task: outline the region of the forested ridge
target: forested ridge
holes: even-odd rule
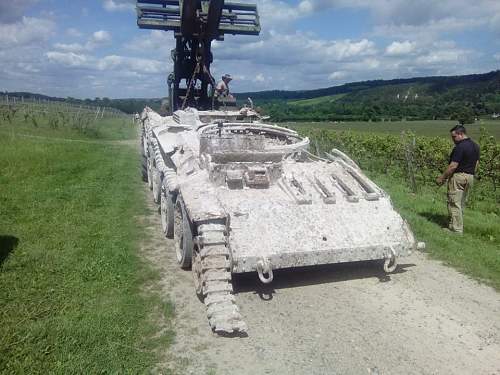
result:
[[[349,83],[343,85],[312,90],[288,91],[277,90],[257,92],[237,93],[236,97],[242,104],[249,96],[264,113],[270,115],[274,121],[377,121],[398,120],[457,119],[467,123],[478,117],[490,116],[500,112],[500,71],[496,70],[488,73],[458,76],[443,76],[385,80],[377,80]],[[159,111],[163,98],[130,98],[124,99],[96,98],[92,99],[60,98],[24,92],[5,93],[11,96],[49,100],[57,100],[88,105],[113,107],[128,113],[140,112],[146,105]]]
[[[449,77],[429,77],[406,79],[366,81],[322,89],[305,91],[271,91],[237,94],[239,100],[249,97],[276,121],[368,121],[395,120],[456,119],[466,123],[471,122],[477,117],[488,116],[500,112],[500,71],[489,72],[491,73]]]

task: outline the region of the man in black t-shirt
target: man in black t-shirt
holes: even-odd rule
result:
[[[451,153],[448,167],[443,174],[436,178],[437,185],[442,185],[448,178],[448,198],[449,224],[448,229],[454,232],[463,233],[463,210],[468,192],[473,185],[474,175],[479,162],[480,152],[479,146],[467,136],[465,127],[461,125],[457,125],[450,130],[455,146]]]

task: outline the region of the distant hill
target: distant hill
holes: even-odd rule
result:
[[[246,99],[248,96],[255,100],[274,100],[279,99],[283,100],[296,99],[310,99],[319,97],[350,93],[363,91],[381,87],[390,86],[396,87],[406,85],[430,85],[434,91],[441,91],[459,86],[466,86],[481,83],[494,83],[498,84],[500,81],[500,70],[489,72],[490,73],[455,76],[443,76],[421,77],[403,79],[381,80],[374,80],[349,83],[338,86],[309,90],[298,90],[294,91],[274,90],[254,92],[235,93],[238,99]]]
[[[26,92],[0,92],[0,95],[8,95],[11,97],[30,99],[67,102],[77,104],[81,104],[95,106],[102,106],[115,108],[129,114],[141,112],[145,106],[148,106],[159,112],[163,99],[161,98],[135,98],[115,99],[105,98],[107,97],[99,98],[99,97],[92,99],[78,99],[70,97],[65,98],[49,96],[41,94]]]
[[[235,93],[236,98],[241,102],[249,97],[276,121],[368,121],[409,119],[407,120],[446,119],[456,119],[466,122],[473,121],[474,117],[489,116],[495,113],[500,113],[500,71],[493,71],[489,73],[457,76],[443,76],[385,80],[377,80],[349,83],[343,85],[311,90],[288,91],[278,90],[255,92]],[[164,98],[135,98],[121,99],[99,98],[90,99],[60,98],[26,92],[10,92],[10,96],[51,100],[66,101],[91,105],[113,107],[128,113],[140,112],[146,105],[159,111]]]
[[[268,113],[277,121],[311,121],[334,120],[344,121],[355,120],[371,121],[398,119],[455,119],[470,123],[475,117],[500,113],[500,71],[494,71],[489,73],[446,77],[427,77],[404,79],[366,81],[313,90],[291,91],[280,91],[278,90],[235,94],[240,101],[250,97]]]

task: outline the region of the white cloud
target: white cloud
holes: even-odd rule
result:
[[[50,62],[73,68],[81,68],[102,71],[110,71],[119,72],[123,74],[134,72],[138,74],[154,74],[165,73],[167,69],[166,64],[160,61],[156,60],[130,57],[114,55],[110,55],[100,58],[84,54],[80,54],[73,52],[48,51],[46,56]]]
[[[309,13],[316,12],[321,12],[328,9],[341,8],[348,8],[365,9],[369,11],[377,25],[406,25],[413,26],[424,25],[444,19],[451,18],[466,20],[472,19],[487,18],[481,21],[485,22],[500,13],[500,4],[498,1],[486,0],[477,0],[473,2],[466,0],[442,0],[438,2],[434,0],[422,0],[410,2],[406,0],[381,0],[377,1],[371,0],[303,0],[296,9],[301,8]]]
[[[96,67],[100,70],[114,70],[131,71],[142,74],[157,74],[166,72],[166,64],[160,61],[148,59],[128,57],[114,55],[110,55],[98,60]]]
[[[265,80],[264,75],[262,73],[258,73],[255,77],[255,79],[254,77],[255,82],[264,82]]]
[[[450,17],[437,20],[431,20],[424,24],[420,25],[395,24],[391,23],[374,26],[373,33],[375,35],[392,38],[397,38],[411,40],[416,40],[428,42],[438,39],[440,35],[445,34],[460,32],[477,28],[484,24],[484,20],[477,18],[462,19]]]
[[[280,0],[259,0],[256,1],[261,19],[261,24],[264,29],[271,29],[277,27],[281,23],[286,23],[288,24],[301,16],[301,14],[298,8],[290,5],[290,4]]]
[[[73,28],[69,28],[66,30],[66,34],[71,37],[75,37],[78,38],[83,36],[83,33],[78,30],[79,29]]]
[[[52,47],[58,50],[68,52],[78,52],[91,51],[97,48],[100,48],[107,45],[111,42],[112,38],[109,32],[104,30],[100,30],[93,33],[89,40],[85,44],[77,43],[55,43]]]
[[[417,64],[426,65],[431,65],[449,63],[457,63],[462,60],[466,58],[466,52],[459,50],[441,50],[439,51],[433,51],[419,57],[416,59]]]
[[[22,17],[22,19],[16,23],[4,24],[0,24],[0,48],[9,48],[34,44],[48,39],[52,35],[56,25],[50,20],[28,17]]]
[[[135,7],[135,1],[133,0],[104,0],[103,5],[104,9],[111,12],[120,11],[129,11],[134,9]]]
[[[94,32],[89,40],[86,44],[85,46],[87,50],[93,50],[97,48],[101,48],[107,45],[111,42],[112,38],[110,33],[107,31],[103,30],[99,30],[99,31]]]
[[[346,77],[346,72],[342,71],[336,71],[332,73],[328,76],[328,79],[333,81],[342,79]]]
[[[256,0],[261,18],[262,30],[260,37],[226,35],[224,42],[213,42],[214,62],[211,67],[214,77],[229,73],[235,77],[231,87],[234,92],[267,89],[309,89],[368,79],[457,74],[486,71],[498,67],[500,52],[483,61],[481,50],[464,39],[455,38],[458,32],[473,30],[481,31],[494,42],[494,32],[500,32],[500,1],[481,0],[471,3],[467,0],[442,0],[436,3],[430,0],[409,3],[404,0],[272,0]],[[138,31],[124,44],[111,51],[107,48],[115,38],[106,30],[100,30],[85,36],[78,21],[57,34],[53,16],[21,17],[27,5],[37,0],[0,1],[0,81],[4,87],[39,87],[68,95],[105,96],[153,96],[166,94],[165,76],[171,69],[170,51],[175,43],[172,33],[166,33],[158,30]],[[368,17],[371,28],[360,34],[354,28],[345,30],[343,38],[328,37],[327,24],[320,35],[305,31],[318,13],[330,9],[341,10],[349,7]],[[129,11],[134,8],[135,0],[103,0],[99,3],[109,12]],[[305,22],[296,22],[304,18],[310,18]],[[109,17],[122,17],[108,13]]]
[[[304,0],[300,2],[298,6],[298,12],[303,15],[306,15],[313,12],[314,10],[314,4],[312,1],[308,0]]]
[[[338,60],[342,60],[349,59],[354,57],[361,56],[372,55],[376,53],[375,43],[366,39],[363,39],[357,42],[354,42],[350,40],[335,41],[332,43],[326,42],[324,41],[319,43],[326,47],[326,53],[328,56],[333,57]]]
[[[157,30],[153,30],[148,33],[143,33],[139,36],[126,43],[125,47],[127,50],[137,52],[143,54],[153,53],[157,56],[169,61],[171,61],[171,51],[175,46],[175,41],[172,35],[163,31]],[[213,44],[218,43],[214,41]]]
[[[17,65],[18,67],[26,72],[31,73],[39,73],[40,71],[41,70],[34,65],[34,64],[22,62],[19,62]]]
[[[72,52],[66,52],[50,51],[46,53],[47,58],[52,62],[60,64],[64,66],[73,67],[86,67],[90,62],[91,58],[84,54],[79,54]]]
[[[266,65],[276,65],[287,66],[299,64],[310,63],[321,64],[325,61],[346,61],[376,54],[377,50],[374,42],[366,39],[355,41],[347,39],[343,40],[334,40],[318,39],[311,35],[299,32],[292,34],[272,32],[267,39],[249,42],[240,38],[228,39],[223,43],[217,43],[213,45],[214,57],[222,61],[229,60],[247,60]]]
[[[46,53],[47,58],[52,62],[61,64],[65,66],[74,67],[82,67],[86,66],[90,59],[87,55],[77,54],[73,52],[64,52],[50,51]]]
[[[56,49],[68,52],[81,52],[87,50],[87,48],[83,45],[79,43],[72,43],[68,44],[62,43],[56,43],[52,46]]]
[[[395,41],[388,46],[387,46],[386,50],[386,54],[390,56],[397,56],[406,55],[412,53],[415,49],[416,46],[414,42],[411,42],[407,40],[406,41],[400,42]]]
[[[100,30],[93,33],[91,41],[95,43],[106,43],[111,41],[111,35],[108,31],[102,30]]]

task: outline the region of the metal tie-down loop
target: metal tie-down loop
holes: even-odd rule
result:
[[[265,284],[270,284],[273,280],[273,273],[272,268],[268,260],[267,260],[263,258],[257,262],[257,270],[258,276],[261,282]],[[266,274],[269,276],[267,278],[263,275]]]
[[[390,246],[390,255],[386,256],[383,267],[384,271],[387,273],[393,272],[396,269],[397,265],[397,258],[396,253],[393,247],[394,246]]]

